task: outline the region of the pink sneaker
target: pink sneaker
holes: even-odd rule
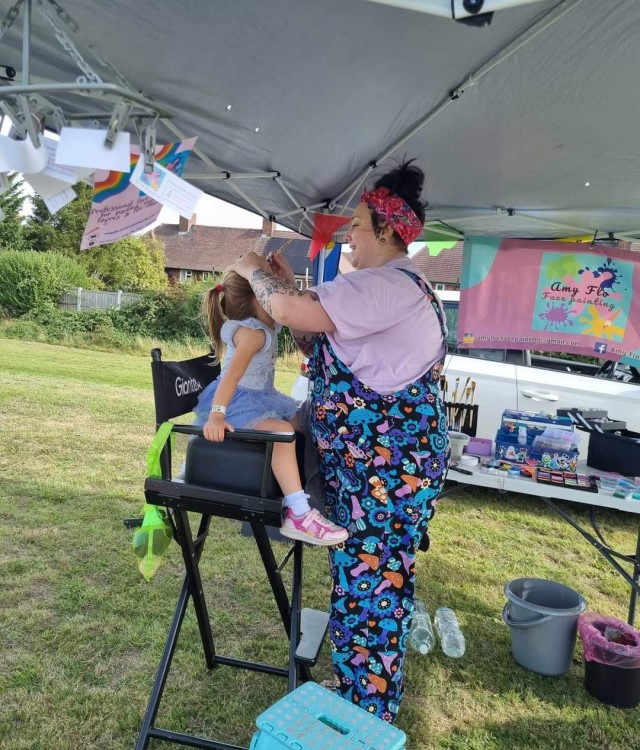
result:
[[[283,522],[279,531],[285,537],[306,542],[313,545],[324,546],[332,546],[345,541],[349,535],[347,530],[332,523],[324,517],[315,509],[310,510],[302,516],[296,516],[292,513],[290,508],[285,508]]]

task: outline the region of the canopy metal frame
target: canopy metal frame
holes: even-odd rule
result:
[[[172,122],[173,114],[136,90],[106,58],[100,56],[99,61],[114,73],[118,83],[105,82],[88,62],[67,33],[55,22],[54,15],[72,32],[77,33],[80,27],[55,0],[17,0],[8,13],[0,27],[0,39],[10,29],[22,10],[23,16],[22,43],[22,82],[7,81],[7,85],[0,87],[0,108],[11,121],[16,134],[20,138],[29,137],[35,149],[41,146],[40,136],[46,124],[49,129],[59,132],[64,125],[90,120],[95,126],[108,119],[105,146],[112,147],[119,132],[128,126],[137,133],[147,172],[152,170],[156,139],[156,121],[160,121],[181,140],[186,137]],[[31,82],[31,54],[32,15],[34,2],[42,17],[50,24],[59,43],[82,72],[74,82]],[[264,218],[272,218],[245,191],[235,184],[236,180],[270,179],[275,181],[298,211],[302,207],[277,171],[243,173],[230,171],[218,166],[200,148],[195,147],[192,152],[212,171],[185,175],[186,180],[228,180],[236,193]],[[67,112],[47,98],[66,93],[103,102],[113,102],[111,114],[94,111]]]
[[[0,110],[12,121],[17,137],[29,137],[37,146],[43,125],[58,131],[66,124],[75,125],[89,121],[95,126],[105,123],[108,131],[106,146],[112,143],[122,128],[137,132],[147,171],[152,167],[157,125],[182,140],[187,135],[176,123],[176,114],[161,106],[131,83],[109,60],[79,38],[80,27],[56,0],[17,0],[0,26],[0,39],[23,13],[21,81],[0,81]],[[188,180],[205,183],[227,183],[238,202],[262,217],[289,226],[309,236],[313,231],[313,214],[318,211],[343,215],[351,210],[359,190],[384,160],[398,152],[483,80],[524,48],[582,5],[587,0],[561,0],[514,35],[510,41],[503,42],[444,96],[401,135],[383,148],[340,190],[318,202],[302,199],[292,187],[286,172],[276,169],[260,170],[227,168],[198,144],[192,154],[200,163],[183,176]],[[32,48],[31,43],[32,12],[35,7],[67,55],[81,71],[75,81],[34,80],[31,71]],[[469,210],[469,221],[482,217],[504,216],[506,234],[509,218],[523,219],[560,236],[569,232],[594,236],[614,234],[617,239],[635,241],[640,231],[617,232],[615,226],[575,225],[521,209],[515,202],[511,208],[477,207]],[[433,220],[427,221],[426,228],[445,237],[478,232],[465,227],[466,218],[460,206],[435,205],[429,210]],[[292,207],[276,211],[265,206],[265,191],[251,189],[253,184],[270,179]],[[107,113],[75,107],[76,97],[109,106]],[[102,76],[89,61],[93,58],[99,63]],[[390,3],[410,8],[417,3]],[[270,195],[279,209],[283,202]],[[444,8],[445,3],[435,2],[430,5]],[[442,223],[454,230],[449,236]],[[71,96],[75,105],[67,105]],[[611,212],[621,211],[612,206]]]

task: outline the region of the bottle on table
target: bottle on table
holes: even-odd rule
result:
[[[435,644],[435,638],[430,617],[425,605],[420,599],[416,598],[414,602],[414,607],[409,635],[409,642],[413,649],[424,655],[428,654],[433,648]]]
[[[434,622],[435,628],[439,638],[443,652],[449,657],[458,658],[464,655],[466,646],[464,636],[460,629],[456,615],[452,609],[445,607],[440,607],[435,611]]]

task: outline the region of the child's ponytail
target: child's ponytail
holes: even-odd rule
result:
[[[255,315],[257,303],[249,282],[232,270],[228,270],[225,274],[223,281],[208,291],[203,297],[202,314],[205,319],[216,359],[220,361],[224,353],[225,346],[223,342],[221,333],[223,325],[226,320],[243,320]]]
[[[223,308],[223,302],[224,288],[222,284],[218,284],[207,292],[203,298],[202,313],[206,320],[213,351],[217,362],[219,362],[224,354],[224,345],[221,334],[222,326],[227,318]]]

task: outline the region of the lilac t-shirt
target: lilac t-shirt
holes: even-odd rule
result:
[[[445,354],[445,347],[437,315],[426,295],[414,280],[397,269],[405,269],[425,279],[419,269],[407,255],[389,261],[382,267],[354,271],[312,288],[327,313],[335,325],[336,331],[327,335],[336,354],[363,384],[384,395],[401,390],[427,372]]]

